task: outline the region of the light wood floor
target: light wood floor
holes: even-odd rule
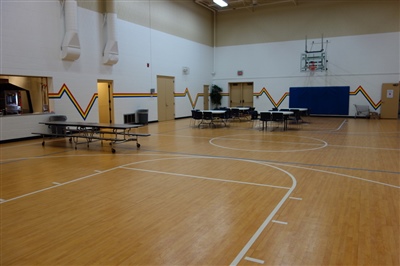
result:
[[[118,144],[115,154],[111,154],[109,144],[92,143],[89,149],[84,145],[75,150],[66,139],[49,140],[43,148],[40,139],[1,144],[1,265],[266,265],[400,265],[400,124],[398,120],[380,120],[306,117],[307,124],[290,126],[287,132],[276,129],[264,132],[252,127],[252,122],[236,122],[225,128],[197,128],[189,126],[191,119],[149,124],[138,131],[151,133],[151,137],[141,139],[140,151],[134,143]]]

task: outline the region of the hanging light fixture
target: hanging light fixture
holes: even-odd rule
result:
[[[221,7],[225,7],[229,5],[223,0],[213,0],[213,2]]]

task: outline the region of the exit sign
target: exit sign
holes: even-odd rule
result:
[[[243,72],[244,71],[241,70],[237,71],[237,75],[240,76],[244,75],[243,74]]]

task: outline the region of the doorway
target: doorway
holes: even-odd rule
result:
[[[246,106],[253,107],[253,89],[254,85],[253,82],[247,82],[243,83],[229,83],[230,106],[231,107],[242,106]]]
[[[98,80],[97,84],[98,98],[98,105],[99,123],[114,123],[114,115],[113,88],[113,81]]]
[[[384,119],[398,119],[399,115],[399,106],[400,102],[399,89],[399,84],[395,83],[396,84],[389,83],[385,83],[382,86],[381,102],[382,101],[380,112],[380,117]]]
[[[174,77],[166,76],[157,76],[157,89],[158,111],[158,122],[173,120],[175,119],[175,109],[174,86]]]

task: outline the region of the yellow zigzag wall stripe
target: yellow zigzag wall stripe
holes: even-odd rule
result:
[[[89,103],[86,108],[86,110],[83,110],[69,89],[64,83],[58,92],[56,93],[48,93],[49,99],[58,99],[62,98],[62,97],[65,93],[71,101],[73,105],[79,113],[84,120],[85,120],[92,107],[94,103],[98,97],[98,93],[94,93]]]
[[[268,98],[275,108],[279,107],[284,100],[289,96],[289,93],[287,92],[285,92],[278,102],[275,102],[275,101],[269,93],[264,87],[259,93],[254,93],[253,96],[262,96],[262,94],[265,94]]]
[[[61,99],[65,93],[76,109],[84,120],[86,119],[90,111],[98,97],[98,93],[94,93],[87,106],[84,111],[69,89],[64,83],[57,93],[49,93],[49,99]],[[285,92],[280,99],[276,102],[270,94],[264,87],[260,92],[254,92],[252,96],[261,97],[264,93],[275,108],[278,108],[282,103],[289,95],[289,92]],[[157,93],[152,94],[150,93],[113,93],[113,98],[124,98],[157,97]],[[381,99],[378,103],[375,103],[364,89],[360,85],[354,92],[350,92],[350,96],[354,96],[360,93],[365,97],[370,104],[375,110],[380,107],[381,103]],[[188,98],[193,109],[195,108],[199,97],[204,97],[204,93],[198,93],[194,101],[192,97],[188,88],[186,88],[184,92],[175,92],[174,95],[176,97],[188,97]],[[230,93],[222,93],[222,97],[228,97]]]
[[[362,87],[363,86],[359,86],[354,92],[350,92],[350,95],[353,96],[354,96],[361,92],[362,95],[366,98],[369,103],[375,110],[379,108],[381,106],[382,102],[383,101],[379,100],[378,103],[375,103],[368,94]]]
[[[187,87],[183,93],[174,93],[174,96],[177,97],[186,97],[186,95],[188,96],[190,103],[193,109],[194,109],[200,96],[203,96],[204,98],[204,93],[199,93],[197,94],[194,102],[193,101],[192,97],[188,88]],[[207,96],[208,98],[208,95]]]

